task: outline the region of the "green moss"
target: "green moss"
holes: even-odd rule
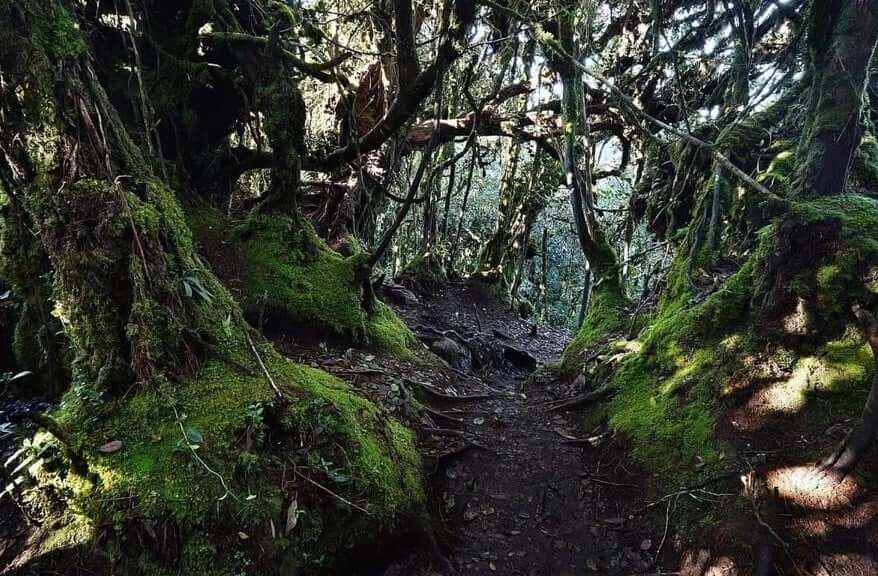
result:
[[[717,459],[718,446],[713,430],[725,384],[750,354],[762,320],[761,298],[774,278],[766,277],[766,266],[781,244],[776,233],[792,221],[804,226],[836,221],[838,233],[828,239],[830,250],[811,260],[798,264],[797,276],[785,284],[786,297],[805,302],[811,311],[823,320],[824,331],[813,334],[811,347],[792,350],[772,345],[771,361],[790,370],[788,393],[798,392],[802,397],[791,404],[809,409],[823,423],[835,422],[840,415],[852,416],[860,411],[873,374],[871,355],[856,330],[844,327],[852,302],[863,300],[869,276],[878,255],[875,244],[878,227],[878,201],[864,196],[848,195],[796,203],[782,223],[759,232],[756,246],[737,273],[728,279],[721,288],[699,303],[693,298],[691,285],[683,276],[686,264],[681,257],[672,271],[658,310],[639,340],[640,352],[625,359],[610,380],[617,393],[604,409],[613,428],[631,437],[635,455],[653,471],[691,470],[696,455],[709,465]],[[588,342],[600,341],[601,330],[591,330],[579,334]],[[831,317],[840,322],[844,335],[838,338],[836,328],[828,329]],[[784,336],[770,332],[762,337]]]
[[[766,246],[770,244],[770,236],[764,234],[760,246],[722,287],[701,302],[693,302],[690,283],[681,279],[686,267],[678,263],[670,277],[665,296],[649,327],[644,331],[639,341],[625,343],[624,347],[635,352],[625,358],[611,376],[610,385],[616,393],[603,408],[611,426],[631,438],[634,455],[651,470],[662,471],[671,482],[695,472],[694,462],[710,465],[718,460],[718,449],[713,430],[721,394],[721,385],[734,368],[744,345],[741,338],[731,337],[747,323],[755,279],[764,261]],[[564,352],[567,369],[578,370],[583,352],[624,327],[623,302],[610,293],[597,291],[586,324]]]
[[[352,509],[306,483],[299,487],[300,500],[307,501],[301,529],[288,537],[288,547],[275,553],[291,562],[308,564],[317,550],[334,551],[375,538],[392,529],[403,516],[419,513],[424,503],[420,458],[411,432],[330,374],[291,362],[261,346],[267,368],[291,402],[272,432],[273,446],[260,443],[267,422],[259,415],[278,404],[270,384],[261,372],[251,372],[222,359],[208,360],[192,378],[178,384],[140,390],[109,408],[110,418],[90,428],[76,427],[73,419],[82,415],[74,406],[81,401],[71,392],[57,416],[69,428],[84,430],[76,438],[81,446],[98,446],[112,439],[122,441],[125,447],[111,455],[89,455],[90,469],[97,475],[99,489],[79,496],[75,505],[87,517],[104,523],[115,513],[117,501],[126,502],[126,522],[136,517],[152,523],[171,517],[179,526],[189,547],[188,534],[209,533],[214,541],[235,540],[239,531],[258,542],[272,542],[271,525],[281,530],[286,521],[286,499],[281,490],[284,469],[296,469],[367,510],[368,514]],[[213,553],[201,562],[226,565],[233,560],[223,550],[199,548],[201,554]],[[245,436],[253,440],[246,470],[241,467]],[[193,456],[190,443],[201,461]]]
[[[340,256],[324,247],[311,232],[298,223],[284,217],[260,217],[249,223],[240,245],[242,258],[246,266],[247,286],[242,295],[242,304],[253,309],[261,307],[284,312],[288,317],[288,321],[313,330],[326,329],[330,334],[362,341],[365,336],[366,314],[361,304],[362,293],[357,287],[354,262]]]
[[[153,370],[150,381],[131,386],[125,394],[109,396],[102,382],[80,377],[63,399],[54,416],[87,459],[95,483],[92,490],[71,489],[84,481],[72,472],[58,469],[55,483],[65,487],[65,499],[78,516],[99,526],[117,526],[120,538],[131,523],[159,524],[171,520],[178,528],[186,566],[191,563],[190,550],[209,555],[198,566],[224,567],[219,573],[230,573],[230,566],[252,573],[260,557],[273,557],[272,570],[293,566],[331,567],[331,562],[353,545],[378,540],[404,517],[417,516],[424,506],[420,460],[412,434],[375,405],[329,374],[293,363],[277,354],[257,333],[249,334],[241,311],[228,289],[195,257],[190,232],[172,195],[159,185],[148,185],[141,195],[125,197],[144,244],[160,233],[165,240],[164,264],[183,308],[176,308],[179,318],[168,319],[171,309],[159,305],[145,292],[136,292],[130,317],[144,320],[127,325],[125,340],[139,345],[135,350]],[[355,510],[311,484],[294,478],[304,515],[297,531],[277,539],[277,532],[284,529],[290,493],[282,480],[294,469],[368,511]],[[374,330],[389,344],[401,345],[407,334],[388,309],[379,307]],[[159,371],[169,342],[187,341],[189,353],[178,357],[185,364]],[[88,341],[80,331],[75,340],[79,349],[89,349],[103,341],[89,324]],[[326,250],[312,256],[331,268],[347,262]],[[114,439],[123,442],[121,451],[100,455],[95,449]],[[141,573],[142,565],[156,566],[156,558],[139,559],[136,568],[122,555],[129,573]],[[279,400],[252,348],[284,394]],[[127,268],[137,287],[142,285],[137,268]],[[198,545],[198,538],[208,535],[215,548]],[[322,287],[315,275],[309,288],[318,292]],[[248,545],[242,544],[238,532],[246,533]],[[109,542],[122,545],[123,540],[110,537]],[[190,573],[212,573],[193,568]]]
[[[774,156],[766,170],[762,172],[757,176],[757,180],[771,186],[777,185],[783,187],[787,186],[795,175],[796,163],[796,155],[794,150],[785,149]]]
[[[417,254],[412,260],[407,263],[400,276],[405,277],[406,281],[418,287],[420,290],[429,292],[433,290],[447,279],[447,273],[442,262],[441,254],[437,254],[435,248]]]
[[[641,353],[625,360],[613,376],[611,384],[617,391],[607,408],[610,424],[617,430],[625,433],[632,439],[634,454],[652,470],[676,471],[676,475],[685,475],[694,471],[692,464],[699,458],[706,466],[717,460],[717,448],[713,432],[722,383],[732,371],[741,352],[741,339],[727,336],[746,321],[754,273],[760,261],[759,255],[754,255],[718,291],[699,304],[693,305],[685,298],[666,303],[650,328],[643,334]]]
[[[378,303],[375,313],[368,319],[367,328],[368,343],[377,349],[387,351],[401,357],[409,356],[413,347],[416,343],[416,339],[407,326],[395,315],[391,309],[382,303]]]
[[[593,346],[610,335],[620,331],[625,327],[625,306],[629,303],[621,293],[616,283],[611,286],[598,286],[592,294],[589,309],[582,326],[563,352],[560,365],[562,372],[570,374],[578,372],[584,357]]]
[[[873,133],[869,133],[863,139],[860,145],[855,152],[853,163],[851,170],[851,175],[857,187],[862,193],[874,196],[878,194],[878,140]]]
[[[77,21],[57,0],[41,1],[28,3],[33,11],[33,40],[53,59],[57,61],[67,58],[73,58],[86,52],[87,46]]]
[[[352,256],[345,258],[329,249],[306,223],[283,216],[256,215],[239,227],[230,243],[216,237],[232,225],[216,211],[202,208],[189,213],[189,221],[208,258],[221,276],[231,277],[243,270],[238,297],[250,317],[274,316],[297,332],[319,337],[334,337],[395,354],[407,355],[414,341],[408,329],[389,308],[379,303],[371,315],[363,307],[362,281],[364,254],[354,248]]]
[[[826,343],[815,355],[815,365],[809,373],[812,383],[805,391],[805,400],[808,406],[809,414],[821,424],[827,426],[837,422],[839,418],[851,417],[861,411],[875,375],[875,366],[871,351],[855,327],[851,326],[841,338]]]
[[[656,374],[664,372],[667,367],[651,362],[649,358],[638,355],[624,361],[613,377],[613,385],[618,391],[607,407],[610,425],[616,430],[626,434],[632,439],[634,455],[652,471],[675,471],[672,476],[677,477],[694,471],[693,464],[699,457],[706,465],[715,462],[717,455],[713,434],[717,392],[713,376],[717,365],[710,352],[701,350],[690,358],[680,357],[670,373],[657,381]]]
[[[95,527],[89,519],[80,515],[70,515],[67,522],[62,522],[58,528],[49,532],[47,537],[40,544],[40,551],[43,555],[71,549],[88,544],[95,536]]]

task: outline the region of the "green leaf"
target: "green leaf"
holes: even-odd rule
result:
[[[198,445],[202,444],[204,441],[203,435],[197,430],[192,428],[186,429],[186,437],[187,441],[191,444]]]

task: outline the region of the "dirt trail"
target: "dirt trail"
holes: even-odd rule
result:
[[[447,416],[436,417],[437,432],[425,431],[425,442],[437,456],[431,479],[439,515],[446,521],[438,533],[448,560],[460,574],[561,575],[644,573],[651,567],[662,538],[642,522],[628,521],[629,515],[643,506],[642,476],[631,465],[622,449],[598,429],[584,430],[576,423],[581,417],[548,410],[547,403],[576,394],[572,386],[560,384],[538,374],[529,381],[527,373],[506,364],[480,373],[478,378],[460,378],[453,391],[460,395],[488,395],[482,399],[464,402],[437,398],[429,406]],[[441,331],[500,334],[504,341],[529,352],[542,363],[557,358],[569,334],[538,326],[535,336],[531,326],[500,305],[478,284],[449,285],[433,296],[421,298],[421,303],[398,308],[399,313],[418,331],[428,326]],[[384,574],[430,574],[428,569],[415,567],[414,559],[392,565]]]

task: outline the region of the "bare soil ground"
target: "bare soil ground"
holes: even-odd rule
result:
[[[625,522],[646,504],[642,473],[628,459],[624,449],[600,429],[582,429],[580,417],[550,410],[552,401],[576,395],[573,385],[560,384],[539,369],[534,375],[507,363],[469,377],[459,377],[449,392],[458,396],[475,396],[470,402],[433,396],[429,406],[443,415],[434,421],[439,430],[422,429],[423,442],[434,463],[430,476],[437,516],[443,520],[439,535],[448,560],[460,575],[497,574],[534,576],[596,574],[639,574],[652,567],[663,535],[647,524]],[[397,312],[418,332],[426,327],[465,334],[494,334],[517,349],[526,350],[542,364],[555,360],[570,336],[564,331],[529,324],[498,303],[483,285],[470,283],[445,285],[436,294],[422,297],[419,305],[398,307]],[[419,566],[415,558],[407,558],[389,567],[385,574],[430,574],[429,567]]]

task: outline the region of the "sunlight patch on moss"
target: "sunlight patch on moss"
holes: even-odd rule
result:
[[[593,292],[588,312],[578,333],[565,348],[560,361],[560,368],[563,373],[572,374],[578,373],[581,369],[581,365],[588,350],[603,339],[623,329],[625,325],[625,307],[628,303],[615,284],[609,288],[598,287]]]

